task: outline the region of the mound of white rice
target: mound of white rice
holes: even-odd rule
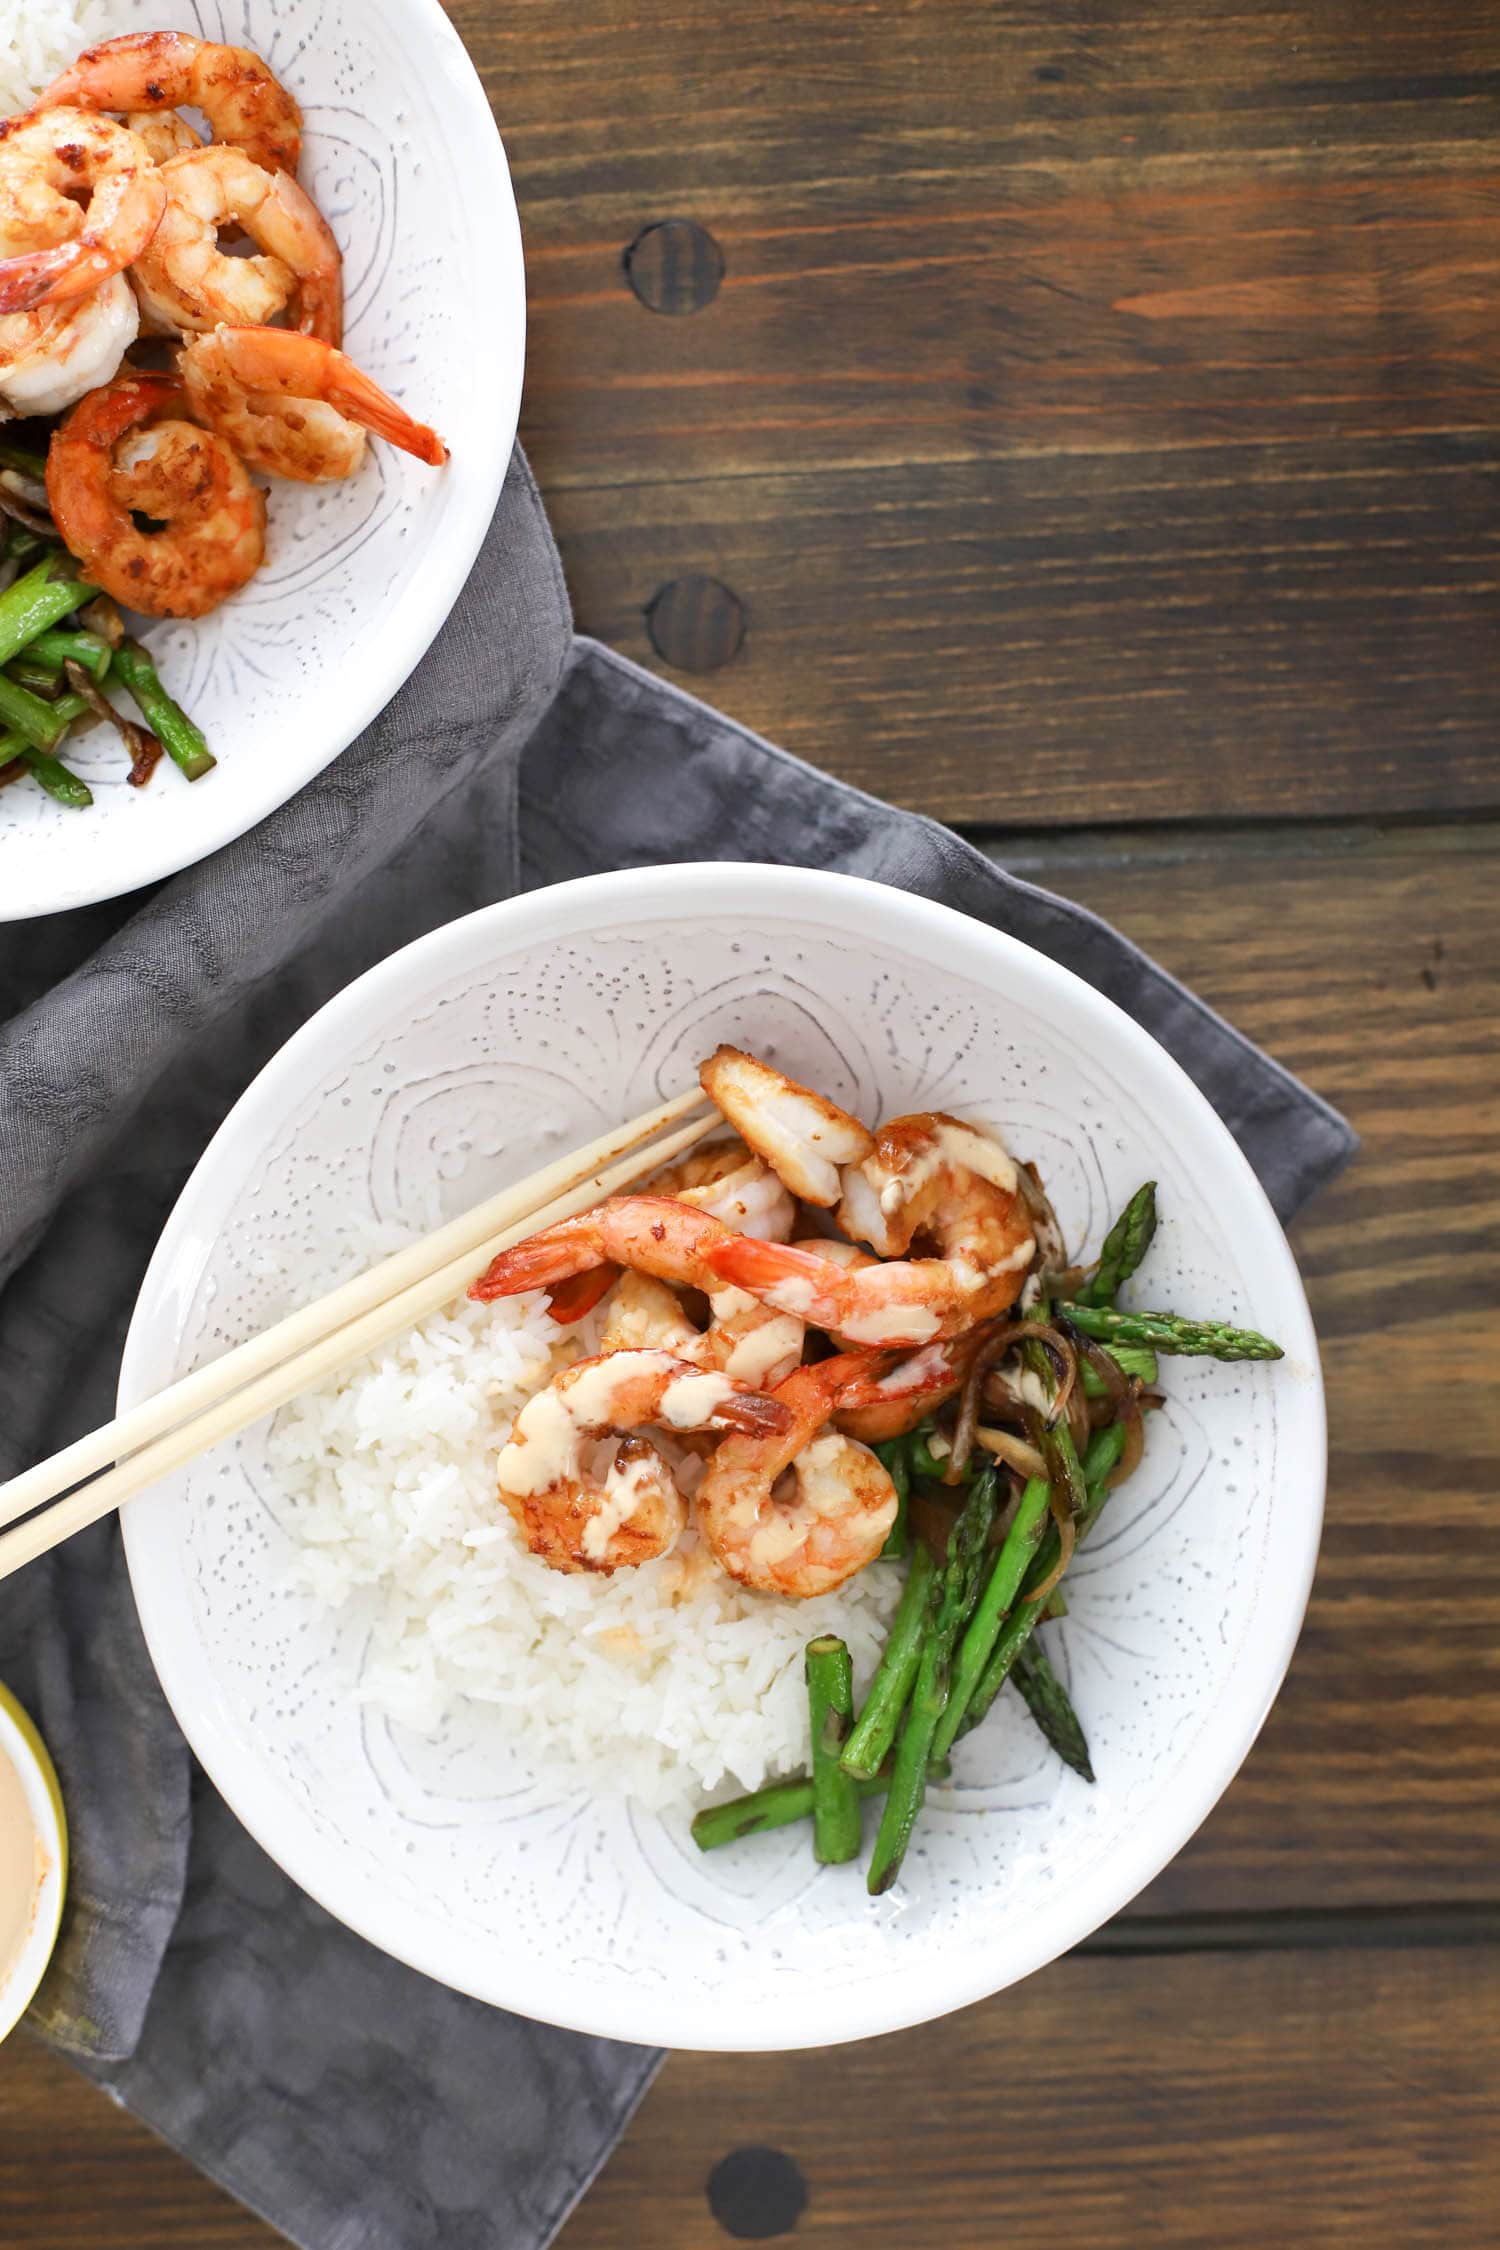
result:
[[[0,0],[0,115],[29,107],[38,92],[75,59],[84,47],[130,27],[115,0]]]
[[[294,1573],[301,1588],[332,1610],[368,1588],[375,1623],[361,1692],[401,1721],[429,1730],[463,1697],[500,1707],[514,1719],[514,1739],[530,1761],[567,1759],[598,1789],[631,1794],[654,1806],[695,1799],[729,1779],[747,1789],[807,1763],[805,1641],[831,1631],[847,1640],[861,1686],[876,1664],[904,1574],[877,1563],[837,1592],[804,1603],[751,1594],[727,1578],[690,1530],[669,1557],[609,1576],[555,1573],[530,1555],[495,1493],[496,1456],[524,1399],[593,1340],[588,1322],[562,1344],[540,1296],[447,1310],[283,1412],[270,1434],[270,1461],[303,1545]]]

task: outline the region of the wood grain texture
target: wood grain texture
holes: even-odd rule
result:
[[[1153,1],[826,7],[818,0],[651,11],[591,0],[573,9],[452,0],[506,131],[527,236],[531,322],[524,432],[557,523],[581,626],[656,665],[643,614],[659,584],[695,572],[724,579],[746,608],[750,630],[716,693],[736,715],[849,779],[948,819],[1056,822],[1456,809],[1499,802],[1494,303],[1500,274],[1500,19],[1458,4],[1197,5],[1163,12]],[[705,225],[725,252],[724,285],[702,314],[662,321],[635,303],[620,261],[641,227],[673,215]]]
[[[1493,1786],[1493,1745],[1500,1736],[1500,1556],[1488,1531],[1500,1475],[1500,1185],[1500,831],[1474,829],[1301,837],[1296,848],[1269,852],[1257,838],[1202,838],[1149,850],[1018,848],[1025,870],[1105,914],[1349,1114],[1365,1140],[1357,1161],[1292,1231],[1324,1350],[1332,1459],[1326,1532],[1308,1623],[1287,1684],[1241,1776],[1194,1842],[1137,1903],[1136,1912],[1225,1911],[1495,1897],[1500,1821]]]
[[[921,2030],[828,2053],[740,2058],[674,2056],[601,2179],[560,2238],[562,2250],[703,2250],[729,2239],[709,2218],[704,2182],[726,2151],[746,2142],[769,2144],[798,2163],[810,2196],[795,2242],[871,2250],[1024,2245],[1026,2250],[1114,2250],[1146,2244],[1212,2250],[1336,2249],[1477,2250],[1491,2243],[1500,2177],[1491,2117],[1500,2086],[1500,1955],[1271,1952],[1248,1959],[1068,1960],[1000,1998]]]
[[[581,627],[675,678],[654,654],[645,610],[661,582],[700,570],[730,586],[747,612],[742,650],[714,681],[713,699],[759,732],[882,796],[951,821],[1012,824],[1272,818],[1484,807],[1500,794],[1500,605],[1495,594],[1500,483],[1492,440],[1454,436],[1321,448],[1314,461],[1286,445],[860,470],[549,492]]]
[[[1011,2241],[1039,2250],[1115,2250],[1147,2241],[1182,2250],[1400,2245],[1400,2250],[1488,2250],[1500,2179],[1492,2121],[1500,2093],[1500,1953],[1417,1949],[1124,1959],[1074,1955],[1013,1991],[936,2025],[824,2055],[672,2058],[609,2165],[561,2236],[564,2250],[706,2250],[731,2239],[711,2218],[704,2189],[714,2165],[747,2141],[780,2149],[800,2168],[809,2197],[795,2240],[880,2250],[944,2243],[965,2250]],[[59,2061],[23,2040],[0,2052],[0,2235],[15,2250],[268,2250],[282,2239],[222,2195]]]

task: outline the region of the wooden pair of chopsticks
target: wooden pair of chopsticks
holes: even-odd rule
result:
[[[179,1466],[272,1412],[334,1370],[408,1329],[463,1292],[497,1252],[628,1187],[704,1138],[722,1122],[696,1088],[558,1160],[237,1347],[0,1487],[0,1539],[0,1581],[100,1518]]]

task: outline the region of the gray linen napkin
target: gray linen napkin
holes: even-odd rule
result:
[[[1139,1017],[1197,1078],[1238,1136],[1285,1217],[1345,1160],[1355,1143],[1338,1117],[1096,918],[1002,873],[948,832],[835,784],[591,642],[572,641],[566,596],[540,501],[518,450],[486,549],[438,647],[384,715],[327,773],[253,833],[154,894],[0,934],[0,1476],[107,1416],[128,1311],[156,1231],[203,1142],[252,1074],[321,1002],[364,968],[430,927],[513,890],[608,866],[699,857],[799,861],[863,874],[943,899],[1061,958]],[[58,1759],[74,1832],[74,1877],[66,1937],[31,2021],[176,2145],[309,2250],[540,2250],[608,2152],[657,2063],[652,2052],[550,2030],[460,1999],[380,1956],[298,1893],[243,1832],[192,1764],[153,1680],[125,1583],[116,1527],[107,1524],[0,1589],[0,1672],[30,1703]]]

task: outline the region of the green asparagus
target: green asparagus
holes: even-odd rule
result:
[[[1120,1287],[1138,1269],[1153,1239],[1157,1226],[1156,1183],[1150,1180],[1136,1191],[1107,1235],[1094,1274],[1078,1292],[1078,1302],[1091,1307],[1107,1307],[1112,1305]]]
[[[1024,1583],[1021,1596],[1003,1623],[965,1709],[958,1714],[948,1740],[970,1730],[984,1718],[1008,1675],[1016,1656],[1034,1631],[1042,1604],[1031,1597],[1055,1572],[1062,1549],[1056,1526],[1048,1526]],[[1077,1542],[1084,1540],[1108,1498],[1108,1479],[1124,1453],[1125,1427],[1117,1422],[1093,1437],[1081,1463],[1088,1494],[1088,1510],[1075,1526]]]
[[[903,1559],[909,1547],[908,1509],[911,1475],[907,1439],[899,1438],[873,1446],[873,1450],[891,1477],[897,1496],[897,1514],[881,1552],[882,1559]]]
[[[1127,1312],[1089,1306],[1075,1300],[1056,1307],[1057,1315],[1091,1338],[1110,1346],[1121,1344],[1141,1345],[1170,1354],[1206,1356],[1225,1361],[1274,1360],[1283,1357],[1281,1347],[1254,1331],[1237,1329],[1226,1323],[1196,1321],[1169,1313]]]
[[[931,1755],[938,1760],[947,1756],[1007,1613],[1011,1611],[1047,1528],[1051,1486],[1049,1478],[1040,1476],[1028,1480],[976,1608],[965,1630],[954,1662],[950,1694],[933,1736]]]
[[[838,1864],[857,1858],[862,1840],[857,1783],[838,1763],[853,1717],[853,1671],[849,1650],[840,1637],[825,1635],[809,1641],[804,1657],[809,1700],[814,1801],[814,1853],[820,1864]]]
[[[931,1480],[943,1480],[947,1466],[946,1458],[940,1458],[931,1452],[929,1441],[933,1433],[933,1424],[929,1420],[910,1433],[906,1441],[911,1471],[915,1476]]]
[[[1120,1343],[1109,1348],[1107,1356],[1112,1359],[1127,1379],[1134,1378],[1153,1386],[1158,1380],[1159,1370],[1156,1352],[1148,1347]],[[1080,1360],[1079,1375],[1085,1397],[1092,1399],[1102,1399],[1109,1395],[1107,1384],[1086,1360]]]
[[[1095,1778],[1084,1733],[1068,1694],[1035,1636],[1019,1652],[1013,1664],[1011,1678],[1044,1736],[1067,1764],[1091,1784]]]
[[[66,661],[76,661],[99,682],[106,678],[112,663],[113,653],[108,643],[99,634],[80,629],[52,628],[38,635],[24,650],[25,660],[60,679]]]
[[[126,637],[114,652],[114,671],[137,704],[149,726],[188,780],[197,781],[217,764],[201,731],[165,690],[148,653],[140,644]]]
[[[95,802],[86,784],[54,756],[26,745],[18,753],[34,778],[47,794],[60,804],[71,810],[86,810]],[[0,745],[0,757],[6,755]]]
[[[927,1789],[929,1763],[934,1755],[934,1736],[948,1699],[954,1648],[977,1591],[990,1529],[996,1512],[999,1479],[991,1469],[973,1479],[964,1505],[949,1536],[946,1562],[934,1588],[914,1688],[895,1753],[890,1784],[867,1877],[870,1895],[880,1895],[896,1881]]]
[[[68,557],[47,555],[0,596],[0,665],[8,660],[37,637],[90,599],[96,589],[71,575]]]
[[[699,1812],[691,1822],[691,1834],[699,1849],[706,1851],[812,1817],[814,1810],[814,1780],[809,1774],[772,1783],[755,1792]],[[852,1784],[860,1800],[885,1792],[890,1777],[883,1773]]]
[[[920,1541],[913,1547],[905,1587],[878,1667],[857,1722],[845,1746],[841,1762],[846,1772],[858,1779],[869,1779],[880,1768],[893,1742],[917,1674],[935,1566],[928,1550]]]

